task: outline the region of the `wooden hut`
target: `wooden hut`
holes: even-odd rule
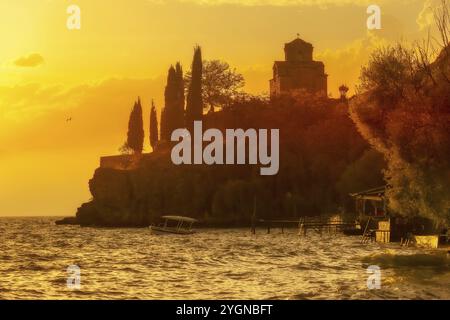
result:
[[[388,186],[384,186],[350,194],[355,201],[356,210],[361,227],[362,227],[363,239],[368,239],[386,243],[391,242],[413,242],[418,246],[437,247],[438,244],[439,232],[433,222],[429,219],[417,216],[415,217],[405,217],[391,214],[388,210],[386,193]]]
[[[385,196],[386,186],[374,188],[367,190],[349,194],[355,201],[355,207],[358,217],[359,222],[362,228],[363,240],[375,240],[379,242],[391,242],[391,220],[387,210],[387,200]]]

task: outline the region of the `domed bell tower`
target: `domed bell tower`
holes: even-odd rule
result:
[[[297,38],[290,42],[285,44],[284,48],[285,56],[285,61],[275,61],[273,68],[273,79],[270,80],[270,96],[273,98],[284,95],[289,95],[306,90],[311,93],[327,96],[327,76],[323,62],[313,60],[313,45],[297,37]]]
[[[312,44],[306,42],[299,38],[296,39],[286,44],[284,48],[285,54],[285,61],[298,62],[308,62],[313,61],[313,48]]]

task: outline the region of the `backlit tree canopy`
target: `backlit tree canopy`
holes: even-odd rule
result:
[[[202,94],[203,100],[205,107],[209,109],[210,112],[214,112],[215,107],[221,108],[227,105],[235,98],[239,96],[242,92],[241,90],[245,84],[243,76],[230,67],[228,63],[220,60],[205,60],[203,63]],[[187,73],[185,79],[186,84],[188,87],[191,80],[191,74]]]
[[[388,163],[384,178],[390,186],[387,193],[391,210],[399,214],[410,216],[424,216],[432,219],[438,223],[446,224],[450,221],[450,51],[449,45],[444,45],[434,63],[430,61],[432,52],[422,45],[409,48],[403,45],[378,50],[373,54],[367,67],[363,68],[361,76],[361,83],[357,97],[351,101],[351,116],[361,134],[379,151],[383,154]],[[444,11],[438,17],[439,23],[444,24],[442,39],[448,43],[449,25],[448,12]]]

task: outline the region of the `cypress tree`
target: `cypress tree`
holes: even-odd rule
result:
[[[185,123],[184,118],[184,111],[185,113],[184,106],[185,102],[184,85],[183,72],[181,64],[178,61],[175,68],[175,101],[174,124],[174,128],[180,128],[184,127]]]
[[[176,72],[175,67],[171,66],[168,71],[167,82],[164,94],[165,98],[164,115],[164,120],[161,121],[164,126],[164,130],[161,137],[163,140],[170,141],[170,136],[175,127],[175,121],[174,121],[176,113],[176,94],[177,96],[176,89]]]
[[[167,123],[166,108],[164,107],[161,112],[160,127],[160,139],[163,141],[168,141],[168,134]]]
[[[186,105],[186,125],[189,129],[191,127],[194,120],[201,120],[203,112],[202,87],[202,58],[201,49],[198,45],[194,49],[194,55],[191,70],[191,81],[188,90]]]
[[[171,134],[175,129],[184,127],[184,83],[182,67],[178,61],[175,67],[171,66],[168,71],[167,82],[164,93],[165,99],[165,105],[162,113],[161,124],[161,139],[169,142]]]
[[[144,136],[143,124],[142,109],[140,98],[136,101],[130,114],[128,128],[127,139],[127,143],[128,147],[132,149],[136,153],[142,153],[143,148]]]
[[[156,109],[153,101],[152,99],[152,103],[150,115],[150,137],[149,135],[150,140],[150,144],[153,150],[154,151],[155,151],[157,143],[158,143],[158,123]]]

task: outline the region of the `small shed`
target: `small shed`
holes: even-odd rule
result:
[[[378,242],[388,243],[389,242],[404,241],[408,239],[413,239],[417,246],[437,247],[438,243],[437,239],[439,233],[436,229],[433,222],[429,219],[417,216],[409,217],[403,217],[398,215],[390,214],[387,209],[387,201],[386,192],[388,185],[350,194],[355,201],[356,211],[359,217],[359,221],[364,230],[363,236],[367,236]]]
[[[350,195],[355,201],[356,211],[360,217],[385,217],[388,215],[387,210],[387,201],[385,195],[386,190],[387,186],[385,186],[375,188],[350,194]]]

